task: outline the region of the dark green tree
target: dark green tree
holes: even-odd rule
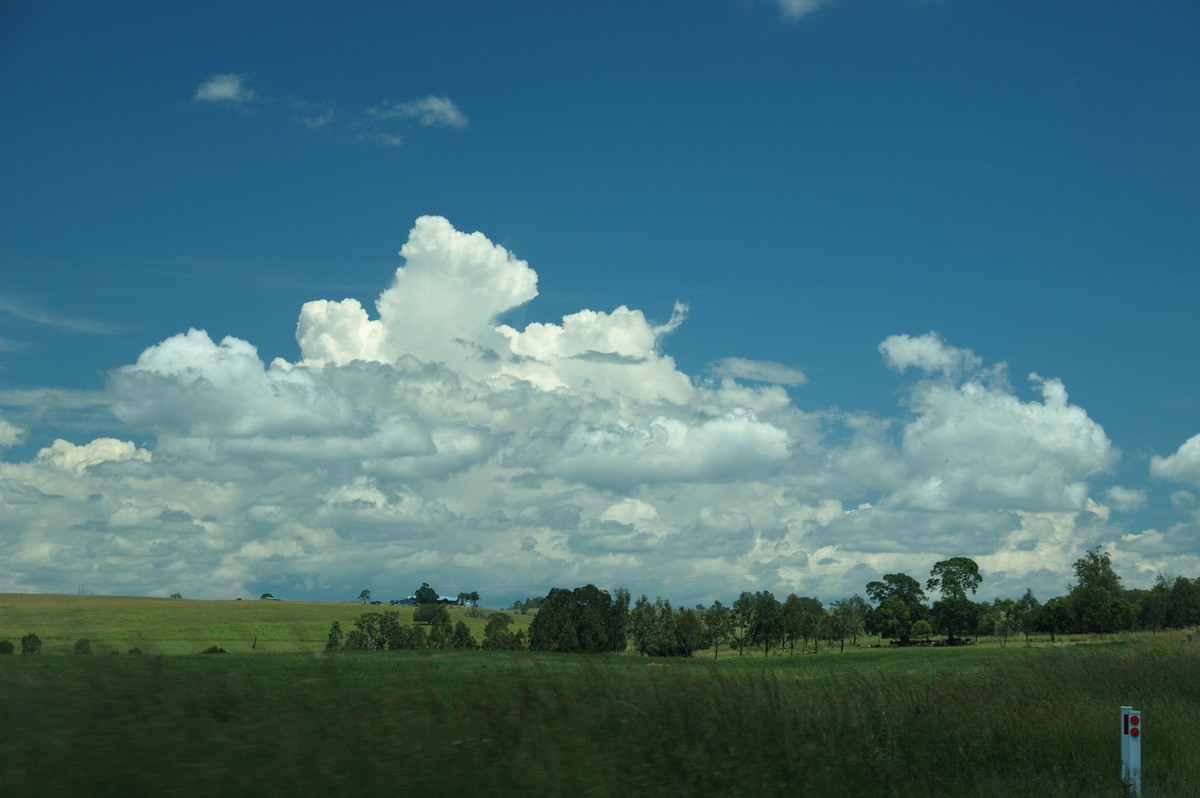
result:
[[[493,613],[489,618],[485,626],[482,648],[489,650],[520,650],[523,646],[519,637],[508,629],[512,621],[502,613]]]
[[[700,615],[693,609],[681,609],[678,614],[676,625],[677,652],[682,656],[691,657],[694,652],[703,648],[705,641],[705,634]]]
[[[893,595],[886,597],[881,604],[868,615],[868,630],[890,639],[906,642],[910,639],[910,630],[914,623],[910,606],[897,596]],[[923,618],[918,620],[927,620]]]
[[[425,623],[434,626],[451,623],[449,613],[445,606],[438,604],[420,604],[413,612],[413,620],[417,623]]]
[[[748,591],[742,591],[733,603],[732,608],[734,623],[734,634],[732,641],[737,648],[740,656],[744,656],[744,648],[750,641],[750,631],[752,626],[754,613],[754,594]]]
[[[620,604],[614,601],[609,593],[590,584],[573,590],[555,588],[550,591],[530,628],[529,649],[539,651],[595,653],[622,651],[626,645],[624,620],[613,616],[625,613]]]
[[[677,616],[669,601],[658,597],[655,602],[654,609],[654,624],[648,653],[657,656],[675,656],[677,652]]]
[[[415,591],[414,597],[418,604],[426,604],[437,603],[439,598],[438,592],[429,586],[428,582],[423,582],[420,588]]]
[[[1113,569],[1111,556],[1096,545],[1073,564],[1077,582],[1067,594],[1076,632],[1107,633],[1127,628],[1131,625],[1134,609],[1125,598],[1120,579]]]
[[[338,621],[334,620],[331,625],[327,638],[327,642],[325,648],[326,651],[335,651],[342,649],[342,642],[344,638],[344,634]]]
[[[733,619],[731,611],[718,600],[713,602],[712,606],[707,609],[703,616],[703,620],[709,643],[714,647],[714,658],[718,657],[721,644],[729,642],[733,634]]]
[[[611,610],[606,616],[609,626],[608,633],[611,640],[621,640],[621,651],[627,647],[628,640],[631,599],[630,591],[626,588],[619,587],[614,590],[612,600],[613,604]]]
[[[869,582],[866,586],[867,596],[877,605],[867,618],[867,629],[880,635],[904,641],[909,639],[911,624],[918,620],[929,618],[929,609],[925,604],[925,595],[917,579],[903,573],[885,574],[882,580]]]
[[[1069,599],[1061,596],[1049,599],[1041,605],[1033,619],[1033,628],[1037,631],[1050,633],[1052,642],[1056,641],[1056,635],[1068,630],[1072,623],[1072,616]]]
[[[430,626],[428,641],[429,648],[438,649],[452,648],[453,632],[453,627],[448,617],[442,622],[436,622]]]
[[[839,650],[844,652],[844,645],[847,638],[854,640],[863,631],[867,609],[865,601],[859,596],[837,600],[831,603],[828,613],[826,637],[832,642],[836,641],[839,645]]]
[[[960,640],[959,635],[967,633],[976,628],[979,611],[978,605],[969,598],[961,594],[952,594],[934,603],[931,613],[931,618],[936,629],[947,636],[948,641]]]
[[[964,595],[968,592],[975,593],[982,579],[976,562],[970,558],[958,556],[936,563],[931,570],[931,575],[926,585],[926,590],[939,590],[943,596],[956,595]]]
[[[1037,616],[1042,606],[1030,589],[1027,589],[1020,599],[1015,602],[1012,611],[1012,616],[1015,629],[1023,633],[1027,643],[1029,634],[1034,630]]]
[[[357,599],[358,602],[365,604],[369,603],[371,600],[371,593],[369,589],[363,589],[360,593]]]
[[[634,650],[644,656],[652,645],[657,621],[657,615],[654,605],[650,603],[647,597],[643,594],[634,604],[628,615],[627,625],[629,634],[632,638]]]
[[[1017,613],[1016,608],[1017,602],[1009,598],[996,598],[990,608],[990,633],[1000,639],[1002,647],[1006,646],[1009,635],[1020,630],[1019,624],[1016,618]]]
[[[29,633],[21,638],[21,644],[22,654],[37,654],[41,652],[42,646],[42,642],[39,636],[35,633]]]
[[[1200,578],[1190,580],[1185,577],[1179,576],[1171,581],[1169,605],[1167,616],[1167,625],[1172,628],[1186,628],[1200,625]]]
[[[801,636],[805,650],[809,639],[813,640],[816,647],[827,613],[821,601],[816,597],[801,597],[800,601],[803,606],[803,615],[801,623]]]
[[[8,640],[0,640],[0,655],[8,655],[14,653],[14,646],[12,642]]]
[[[954,641],[960,633],[968,633],[976,628],[979,610],[975,603],[967,596],[968,592],[974,594],[981,581],[978,566],[973,559],[960,556],[941,561],[934,565],[926,585],[927,590],[939,590],[943,597],[932,607],[932,618],[936,627],[945,633],[950,641]]]
[[[73,653],[77,655],[84,654],[93,654],[90,639],[84,638],[80,638],[74,645]]]
[[[455,624],[449,647],[456,649],[473,649],[477,647],[469,628],[463,620],[458,620]]]
[[[782,621],[781,606],[770,591],[760,591],[755,593],[750,605],[751,611],[748,637],[751,644],[762,648],[765,656],[769,655],[771,647],[782,640]]]
[[[857,637],[865,632],[866,620],[871,610],[870,606],[862,596],[856,593],[845,600],[845,610],[850,616],[850,638],[853,644],[857,644]]]
[[[882,581],[871,581],[866,586],[866,591],[870,600],[880,605],[887,597],[894,596],[898,598],[913,610],[918,607],[924,607],[925,595],[919,583],[915,578],[903,573],[884,574]]]
[[[804,603],[795,593],[790,593],[781,605],[781,620],[782,642],[789,647],[790,653],[794,655],[795,642],[803,637]]]

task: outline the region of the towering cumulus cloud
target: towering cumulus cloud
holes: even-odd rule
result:
[[[752,587],[833,596],[848,594],[883,571],[920,571],[937,557],[974,555],[994,581],[1022,590],[1033,574],[1060,585],[1047,561],[1067,567],[1080,540],[1113,537],[1105,507],[1093,500],[1090,480],[1112,468],[1119,456],[1098,424],[1070,402],[1061,381],[1030,376],[1039,398],[1023,400],[1009,386],[1002,364],[984,370],[980,358],[931,334],[891,336],[879,346],[886,364],[903,375],[916,369],[903,416],[891,419],[798,407],[783,385],[802,386],[806,375],[783,364],[727,357],[704,379],[683,374],[662,347],[688,313],[683,305],[662,308],[655,321],[629,306],[578,312],[518,329],[498,319],[537,297],[537,275],[529,265],[479,233],[458,232],[445,218],[418,218],[400,253],[404,262],[371,307],[354,298],[306,302],[296,327],[300,358],[265,363],[252,343],[192,329],[156,344],[108,379],[109,406],[132,440],[58,441],[24,463],[0,463],[0,504],[11,533],[0,539],[11,580],[34,588],[53,578],[104,584],[107,591],[181,591],[194,596],[254,595],[264,590],[342,597],[363,588],[402,592],[421,582],[516,596],[558,585],[662,582],[646,588],[683,601],[707,600]],[[1156,464],[1161,474],[1190,477],[1190,449]],[[0,420],[0,448],[18,443],[27,432]]]

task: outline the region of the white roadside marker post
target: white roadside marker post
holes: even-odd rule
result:
[[[1128,706],[1121,706],[1121,728],[1122,780],[1129,788],[1132,795],[1141,796],[1141,712]]]

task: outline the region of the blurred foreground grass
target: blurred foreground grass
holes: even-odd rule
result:
[[[847,655],[682,660],[489,652],[389,652],[260,655],[0,657],[0,756],[4,795],[244,795],[773,796],[1120,796],[1118,706],[1131,703],[1144,711],[1145,796],[1200,795],[1200,650],[1181,636],[1162,635],[1135,643],[1054,648],[870,650]]]

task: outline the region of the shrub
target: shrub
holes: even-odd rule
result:
[[[217,646],[213,645],[201,652],[203,654],[222,654],[227,652],[224,649]]]
[[[436,626],[444,624],[450,624],[450,617],[448,612],[445,607],[437,604],[428,603],[419,605],[414,611],[413,620],[418,623],[427,623]]]
[[[30,633],[21,638],[22,654],[36,654],[40,653],[42,646],[42,642],[36,633]]]
[[[326,651],[335,651],[342,649],[342,642],[344,638],[344,634],[338,621],[334,620],[329,631],[325,648]]]
[[[86,638],[81,638],[74,644],[74,654],[93,654],[92,650],[90,640]]]
[[[11,641],[5,640],[0,641],[0,655],[10,654],[14,654],[14,646]]]

